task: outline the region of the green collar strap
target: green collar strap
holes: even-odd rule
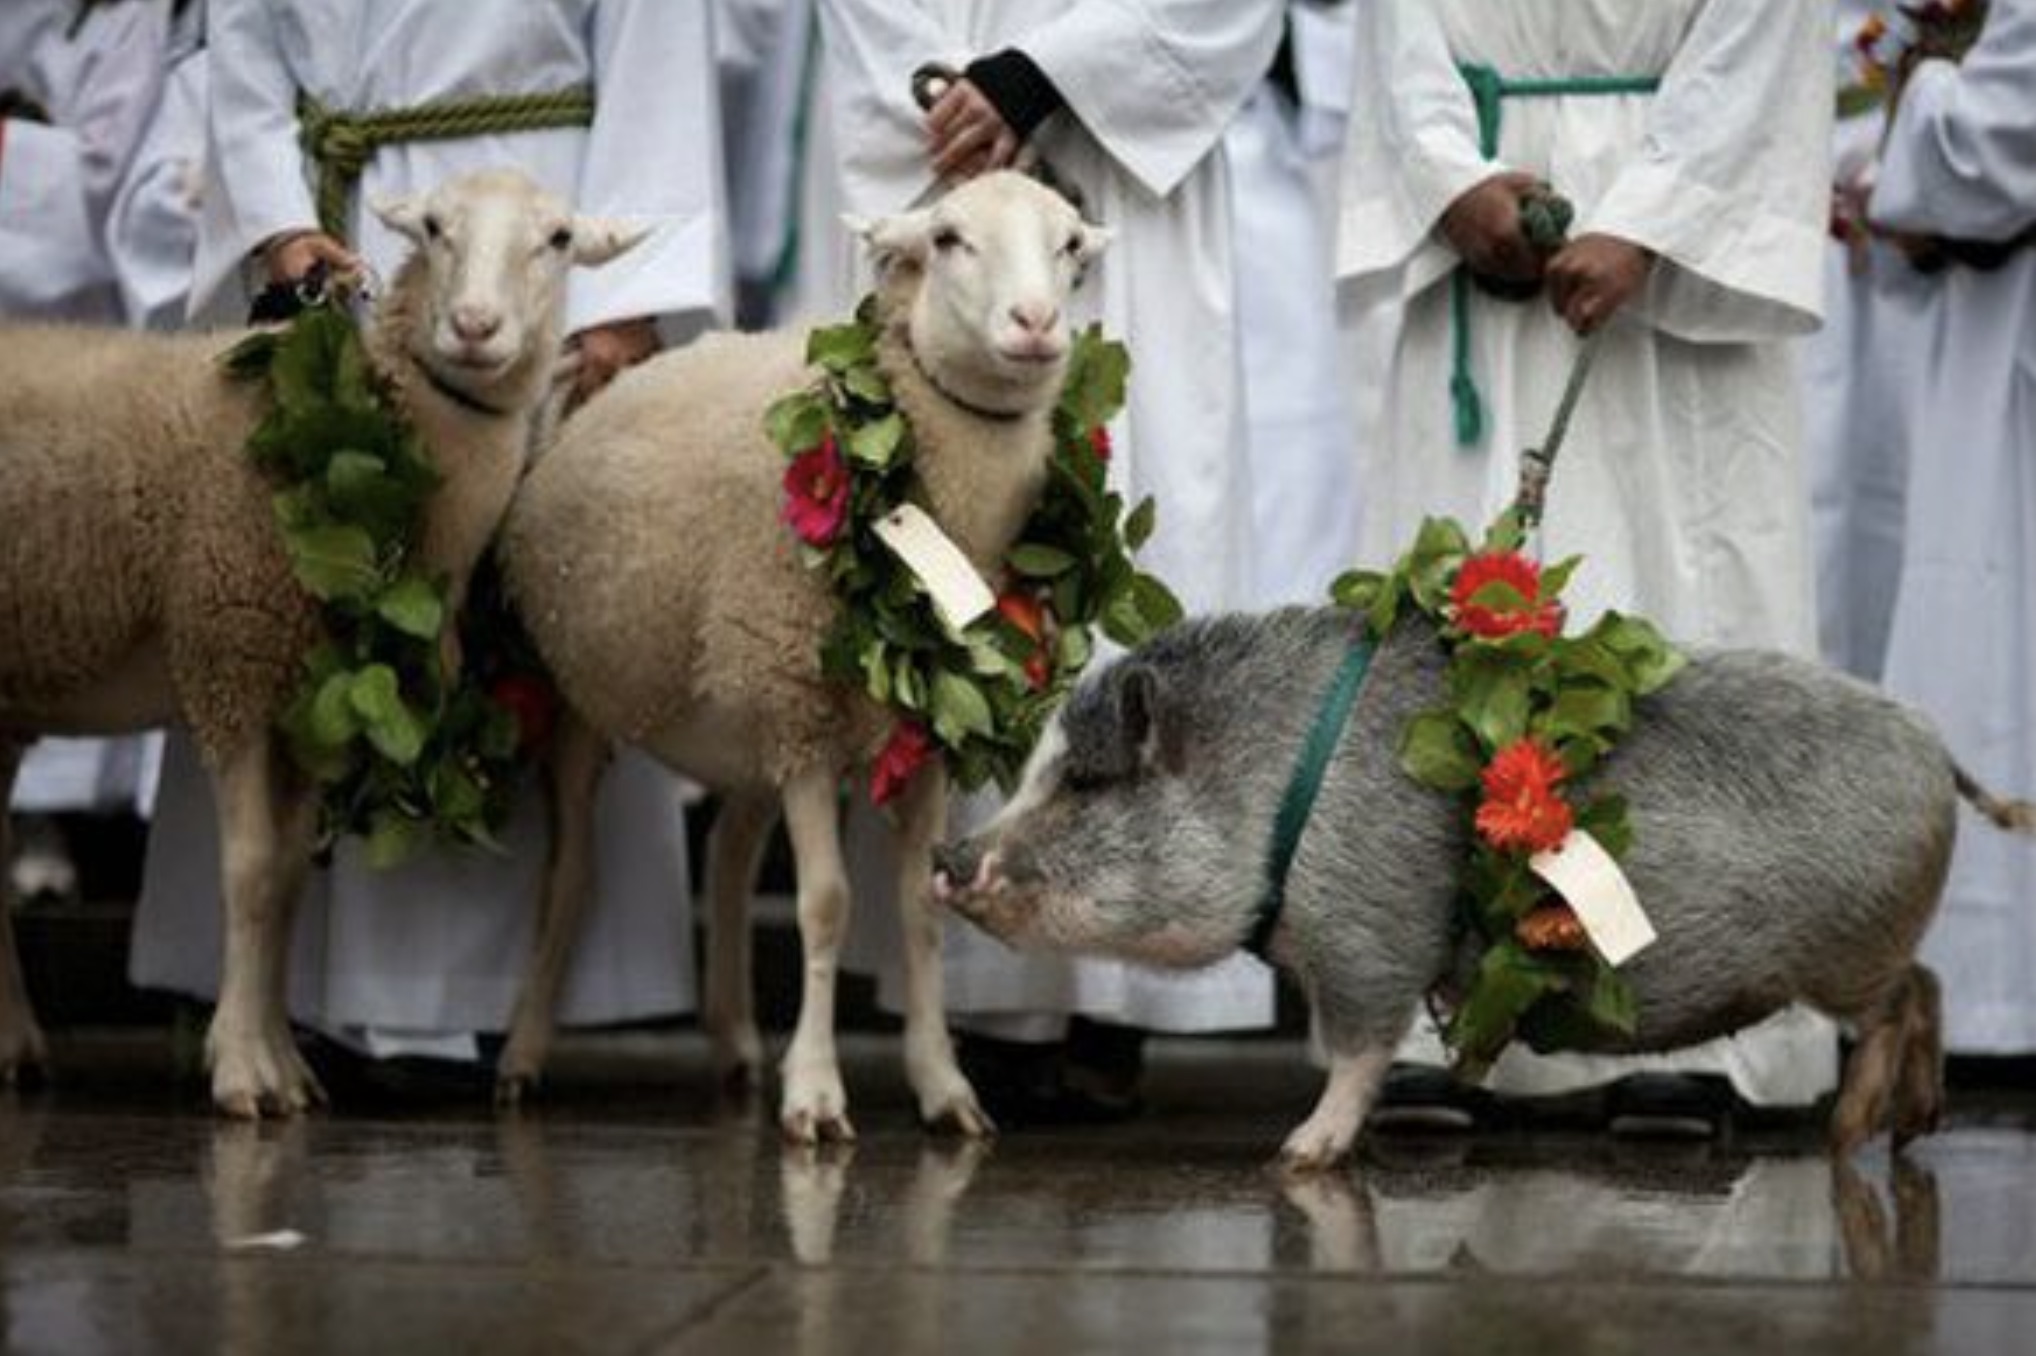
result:
[[[1356,635],[1330,687],[1325,691],[1278,809],[1267,867],[1266,884],[1255,913],[1252,928],[1244,943],[1246,950],[1270,962],[1269,948],[1284,909],[1287,879],[1327,768],[1357,700],[1374,651],[1365,634]]]
[[[1477,116],[1479,153],[1488,161],[1498,156],[1503,106],[1505,99],[1653,94],[1661,84],[1658,76],[1620,76],[1616,75],[1515,79],[1506,77],[1487,65],[1461,64],[1457,67],[1469,90]],[[1459,446],[1474,447],[1483,440],[1484,406],[1470,368],[1470,280],[1467,270],[1458,267],[1451,279],[1452,366],[1450,389],[1455,430]]]

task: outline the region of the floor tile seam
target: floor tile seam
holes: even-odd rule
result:
[[[667,1350],[684,1340],[688,1334],[706,1327],[749,1295],[758,1291],[779,1274],[781,1268],[771,1265],[757,1265],[741,1278],[718,1292],[699,1301],[669,1327],[645,1339],[634,1347],[626,1356],[643,1356]]]
[[[323,1274],[345,1267],[468,1272],[524,1272],[535,1266],[550,1267],[559,1274],[632,1275],[646,1272],[666,1277],[741,1274],[770,1269],[772,1263],[751,1258],[664,1260],[595,1260],[561,1256],[535,1256],[505,1259],[442,1257],[364,1252],[338,1253],[307,1248],[288,1251],[261,1249],[233,1250],[199,1248],[82,1246],[25,1250],[13,1246],[0,1256],[0,1275],[10,1265],[26,1265],[68,1271],[104,1266],[108,1261],[127,1260],[140,1264],[250,1263],[266,1266],[315,1270]]]
[[[820,1273],[949,1275],[998,1279],[1103,1279],[1289,1282],[1324,1284],[1416,1285],[1446,1287],[1471,1284],[1543,1290],[1553,1283],[1586,1284],[1598,1289],[1661,1290],[1718,1290],[1751,1289],[1781,1291],[1921,1294],[1970,1293],[2036,1294],[2036,1282],[1981,1280],[1866,1280],[1844,1277],[1701,1276],[1656,1274],[1613,1276],[1567,1272],[1529,1273],[1454,1273],[1431,1271],[1396,1272],[1130,1266],[1085,1267],[1080,1265],[847,1261],[812,1264],[784,1261],[774,1264],[793,1273]]]

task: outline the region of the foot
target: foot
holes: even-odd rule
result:
[[[794,1064],[788,1061],[782,1072],[784,1088],[781,1110],[781,1129],[787,1143],[802,1145],[854,1141],[855,1132],[846,1114],[846,1098],[838,1067],[832,1063]]]
[[[286,1025],[274,1030],[225,1027],[216,1017],[208,1039],[208,1057],[212,1073],[213,1102],[221,1112],[236,1119],[255,1120],[267,1116],[299,1115],[326,1101],[324,1091],[299,1053]]]
[[[1465,1083],[1441,1066],[1397,1062],[1389,1068],[1368,1121],[1372,1129],[1390,1132],[1425,1133],[1470,1133],[1494,1118],[1493,1098],[1488,1091]]]
[[[1634,1138],[1704,1140],[1720,1138],[1731,1130],[1736,1098],[1728,1080],[1716,1074],[1649,1073],[1629,1075],[1606,1090],[1606,1130],[1614,1136]]]

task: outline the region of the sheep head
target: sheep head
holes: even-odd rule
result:
[[[1049,407],[1062,382],[1070,342],[1065,302],[1109,240],[1108,231],[1085,222],[1064,198],[1025,175],[1006,171],[978,177],[927,207],[867,223],[848,223],[865,239],[888,294],[904,296],[904,321],[913,353],[935,385],[965,404],[997,414],[1017,414]]]
[[[415,248],[399,288],[419,269],[423,304],[408,329],[409,353],[440,382],[487,406],[517,404],[533,370],[548,371],[559,344],[568,271],[573,265],[599,266],[635,246],[649,229],[573,213],[568,205],[516,170],[495,169],[459,176],[425,194],[376,201],[373,208],[384,223],[410,240]]]

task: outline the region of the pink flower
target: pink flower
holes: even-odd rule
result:
[[[786,498],[780,515],[802,541],[814,546],[828,546],[838,537],[848,517],[852,480],[833,435],[828,433],[817,446],[793,458],[785,472],[783,482]]]
[[[933,743],[925,727],[916,721],[902,720],[896,722],[886,743],[872,764],[870,784],[871,800],[878,806],[885,805],[900,793],[933,752]]]

